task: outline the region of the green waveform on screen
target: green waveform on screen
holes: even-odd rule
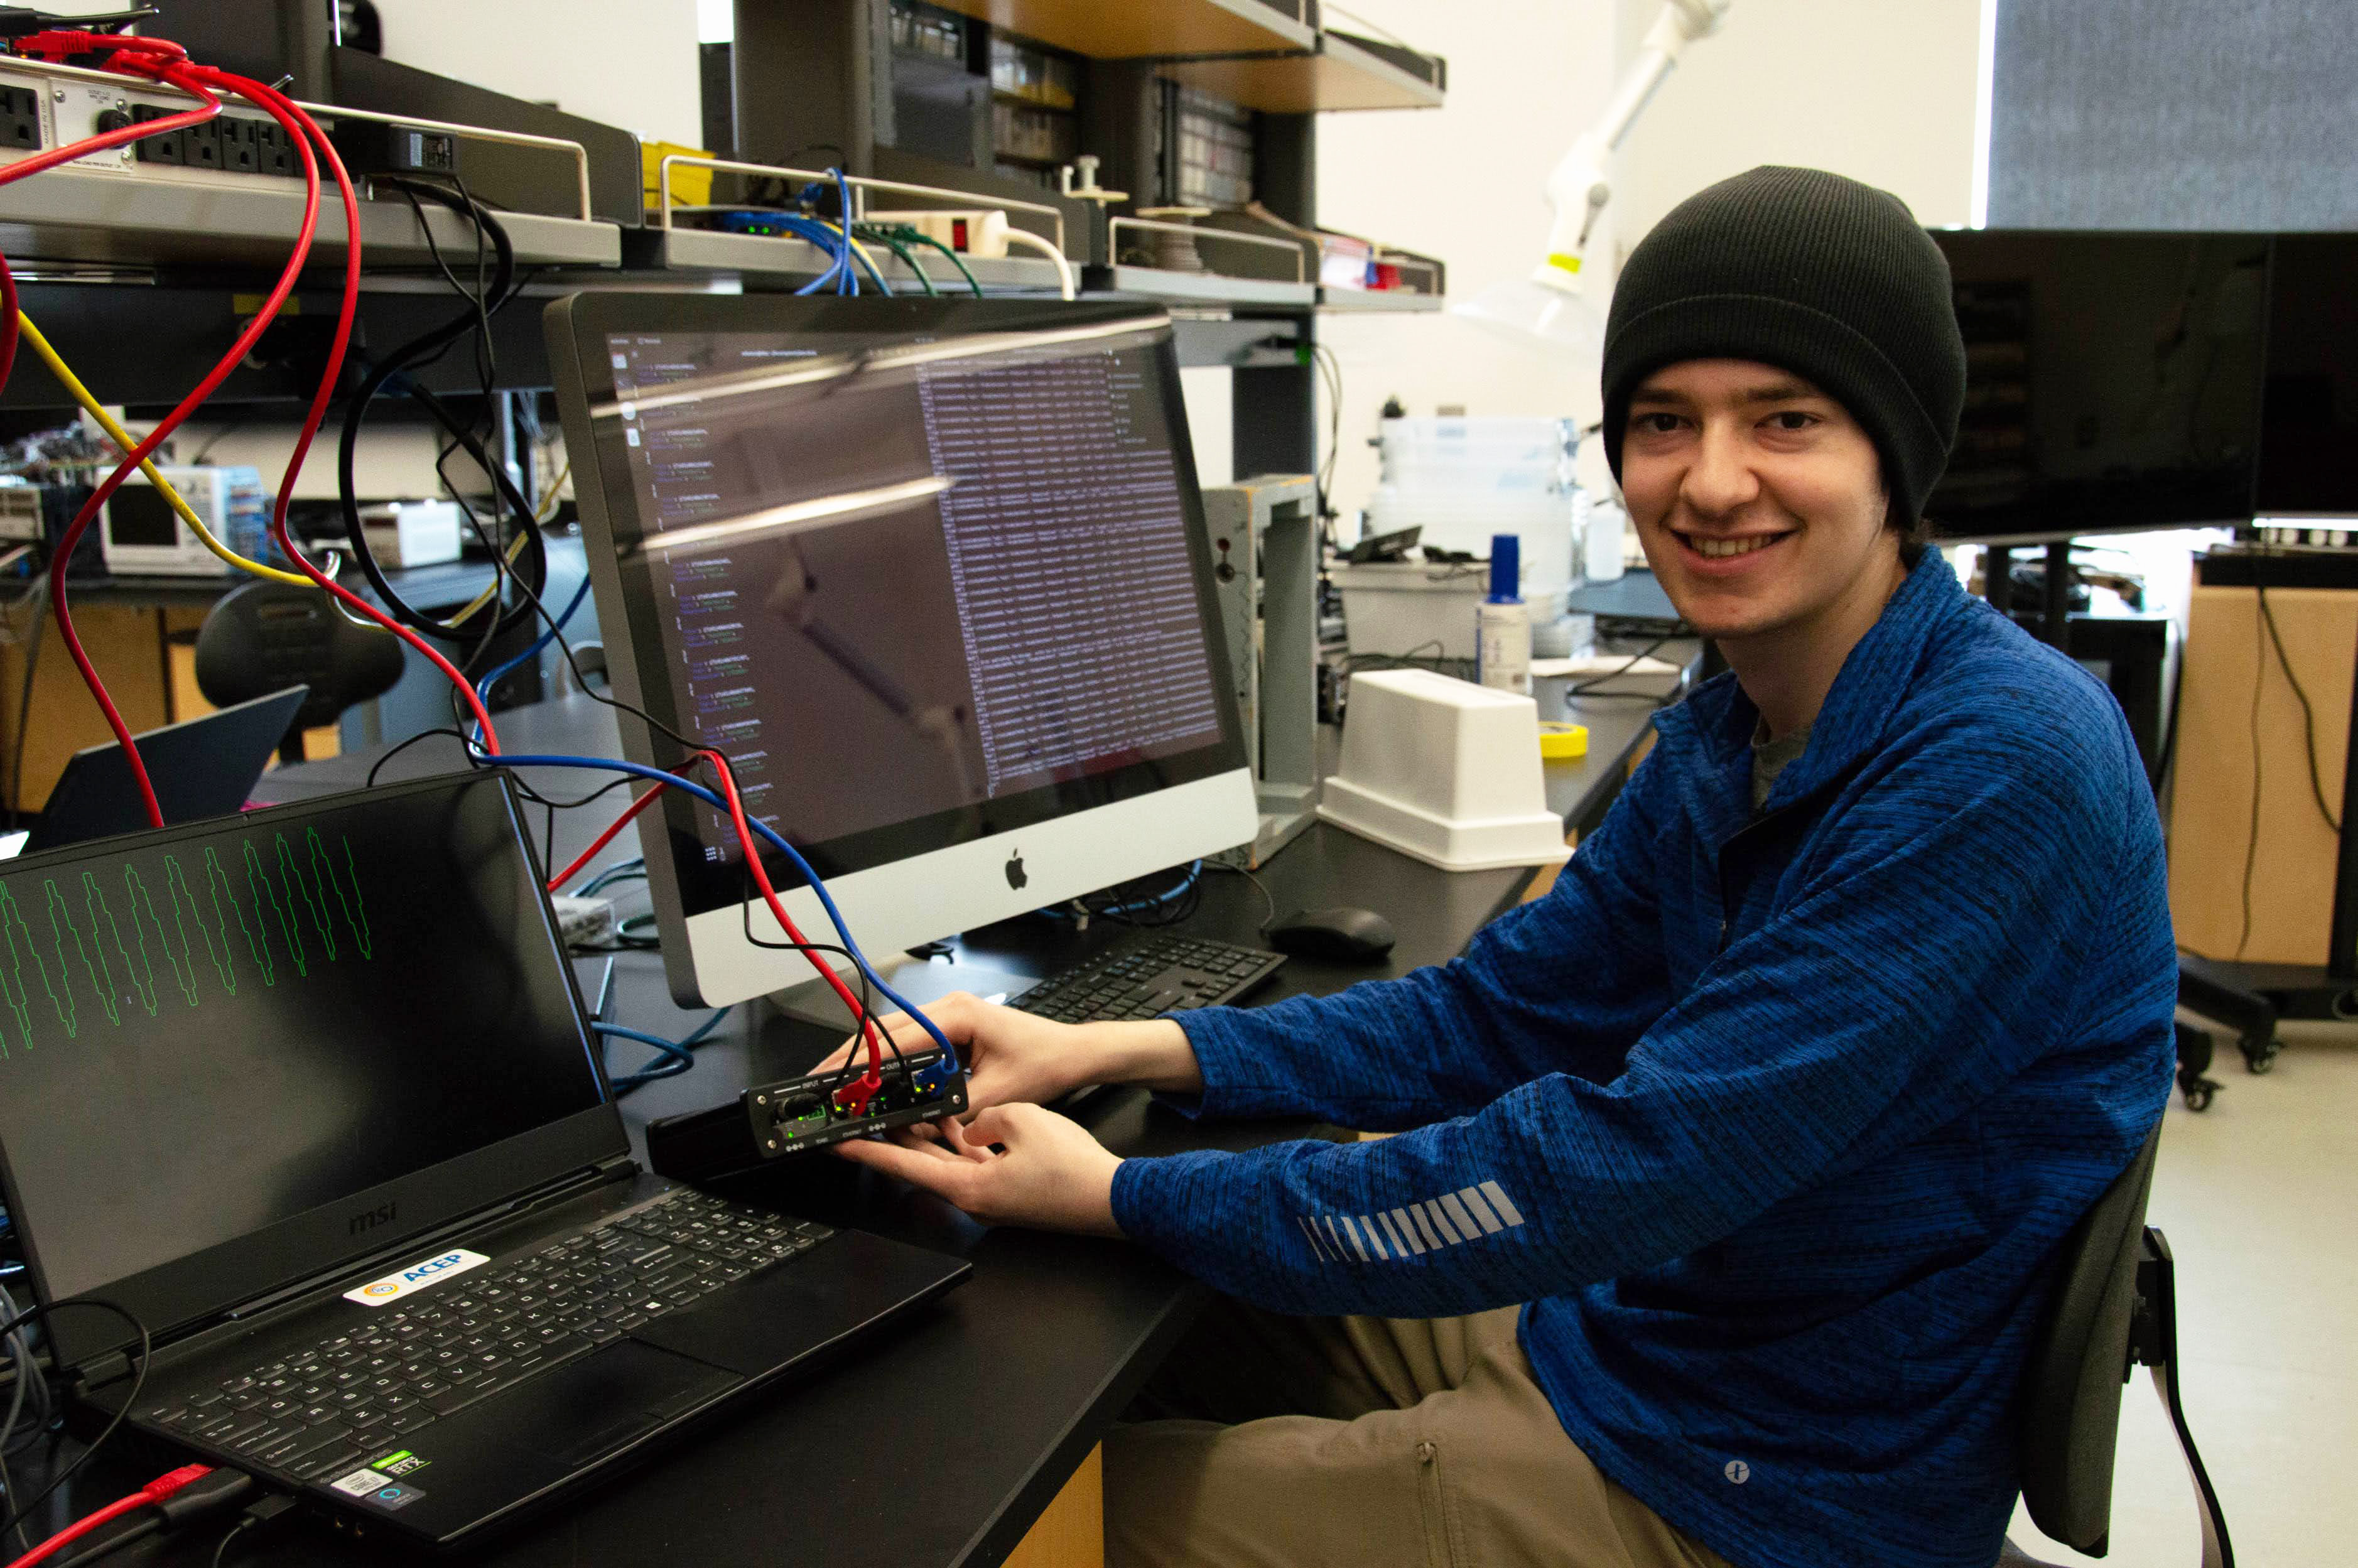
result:
[[[158,1018],[175,990],[188,1009],[200,1006],[209,984],[234,998],[247,965],[264,987],[274,987],[287,964],[299,979],[321,964],[373,958],[373,944],[350,839],[339,836],[339,856],[313,826],[293,840],[285,831],[243,839],[236,855],[244,867],[243,889],[210,844],[194,873],[173,852],[162,855],[160,889],[136,863],[123,864],[117,891],[95,871],[83,871],[69,890],[54,877],[16,879],[0,883],[0,1057],[16,1048],[31,1049],[45,1039],[71,1041],[98,1015],[120,1028],[126,1010]]]

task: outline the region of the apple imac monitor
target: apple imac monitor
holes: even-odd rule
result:
[[[805,855],[871,956],[933,940],[1251,840],[1257,806],[1222,643],[1169,321],[1160,309],[1095,302],[587,292],[552,304],[546,327],[615,694],[673,730],[730,756],[749,807]],[[684,1005],[720,1005],[777,989],[808,974],[797,955],[755,945],[781,935],[751,885],[726,815],[674,792],[639,822],[671,989]],[[765,862],[795,921],[814,941],[832,940],[816,897],[772,850]],[[621,730],[633,760],[676,765],[679,747],[625,713]]]

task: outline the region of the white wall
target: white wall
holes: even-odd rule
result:
[[[566,111],[659,139],[697,146],[702,136],[696,0],[377,0],[388,59],[525,99],[554,103]]]
[[[1805,165],[1848,175],[1901,196],[1926,226],[1959,226],[1970,221],[1981,0],[1737,0],[1718,32],[1689,48],[1624,145],[1616,196],[1623,243],[1632,244],[1680,200],[1713,182],[1762,164]],[[1658,0],[1619,0],[1618,59],[1630,56],[1661,7]]]
[[[1352,8],[1372,23],[1449,60],[1449,90],[1444,109],[1327,114],[1318,124],[1318,214],[1321,223],[1444,258],[1453,296],[1466,298],[1494,283],[1526,276],[1542,252],[1550,218],[1541,186],[1564,147],[1603,109],[1614,71],[1611,0],[1351,0]],[[1386,397],[1396,393],[1413,414],[1431,415],[1437,404],[1463,404],[1475,415],[1572,415],[1593,421],[1599,406],[1594,371],[1452,316],[1355,318],[1328,314],[1317,325],[1341,366],[1345,394],[1334,493],[1346,538],[1355,536],[1350,514],[1368,499],[1377,480],[1376,454],[1367,446]]]
[[[1970,216],[1979,0],[1737,0],[1720,33],[1692,47],[1625,143],[1615,198],[1593,250],[1603,275],[1671,206],[1704,185],[1767,161],[1823,166],[1895,190],[1928,225],[1963,223]],[[1329,114],[1319,125],[1320,222],[1444,257],[1455,298],[1528,272],[1539,258],[1550,218],[1542,184],[1563,150],[1600,114],[1618,70],[1661,8],[1656,0],[1352,0],[1368,20],[1449,59],[1449,97],[1440,111]],[[1372,493],[1378,465],[1365,444],[1388,394],[1421,415],[1452,402],[1481,414],[1598,415],[1596,364],[1512,342],[1455,318],[1328,318],[1319,327],[1343,365],[1346,395],[1335,497],[1347,514]],[[1593,445],[1582,466],[1590,483],[1604,476]]]

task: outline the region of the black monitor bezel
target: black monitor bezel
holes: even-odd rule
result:
[[[2183,515],[2099,519],[2031,517],[1947,519],[1929,512],[1924,519],[1928,536],[1938,545],[1983,544],[2004,546],[2061,542],[2082,536],[2246,525],[2252,519],[2266,459],[2261,441],[2267,363],[2267,316],[2275,286],[2275,235],[2268,232],[2217,230],[2073,230],[2045,228],[1947,227],[1926,230],[1948,261],[1952,243],[1967,245],[2007,240],[2094,244],[2162,241],[2238,240],[2258,243],[2266,250],[2258,363],[2261,384],[2255,391],[2248,442],[2251,454],[2245,475],[2244,503],[2238,511],[2223,516]]]
[[[128,1308],[159,1346],[177,1335],[300,1281],[340,1274],[493,1205],[580,1171],[630,1158],[630,1145],[572,966],[544,892],[539,904],[546,949],[562,973],[586,1058],[596,1076],[599,1102],[523,1133],[278,1221],[271,1226],[81,1293]],[[546,883],[513,781],[504,769],[469,772],[319,796],[270,808],[268,815],[291,820],[440,791],[496,786],[535,889]],[[76,1366],[137,1343],[137,1335],[113,1313],[93,1309],[59,1314],[49,1325],[59,1366]],[[102,856],[115,857],[211,830],[238,818],[225,817],[70,845],[8,863],[10,875]],[[16,1227],[37,1301],[54,1303],[35,1217],[26,1214],[9,1151],[0,1143],[0,1186]],[[354,1245],[351,1217],[388,1205],[396,1221],[367,1229],[365,1245]]]
[[[577,485],[591,578],[617,692],[665,726],[687,732],[668,683],[646,680],[648,662],[665,657],[658,608],[622,567],[622,553],[643,534],[624,445],[599,439],[588,411],[614,395],[607,337],[615,333],[1021,332],[1130,321],[1151,335],[1167,406],[1190,557],[1223,736],[1212,745],[821,844],[795,844],[823,878],[833,878],[1013,831],[1084,810],[1245,768],[1248,753],[1219,617],[1208,539],[1168,312],[1140,302],[1005,298],[670,294],[594,290],[554,301],[545,315],[554,380],[577,476],[592,481]],[[737,864],[709,865],[693,829],[692,803],[673,795],[661,803],[663,828],[642,833],[659,924],[668,934],[696,915],[742,905]],[[674,766],[679,748],[626,712],[621,732],[633,760]],[[665,943],[666,964],[675,994],[687,1003],[698,1000],[687,943]],[[781,892],[803,885],[801,878],[773,850],[763,860]]]

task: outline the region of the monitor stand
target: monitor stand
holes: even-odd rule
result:
[[[913,1005],[923,1008],[956,991],[965,990],[989,1000],[1001,1000],[1033,985],[1042,976],[1013,967],[989,967],[968,963],[932,962],[896,954],[889,960],[871,958],[881,977]],[[850,1015],[842,1001],[824,981],[815,977],[803,983],[769,995],[766,1000],[780,1012],[795,1020],[850,1033]],[[899,1011],[893,1004],[878,995],[873,1001],[880,1013]],[[853,976],[844,973],[845,984],[857,994],[859,987]]]

